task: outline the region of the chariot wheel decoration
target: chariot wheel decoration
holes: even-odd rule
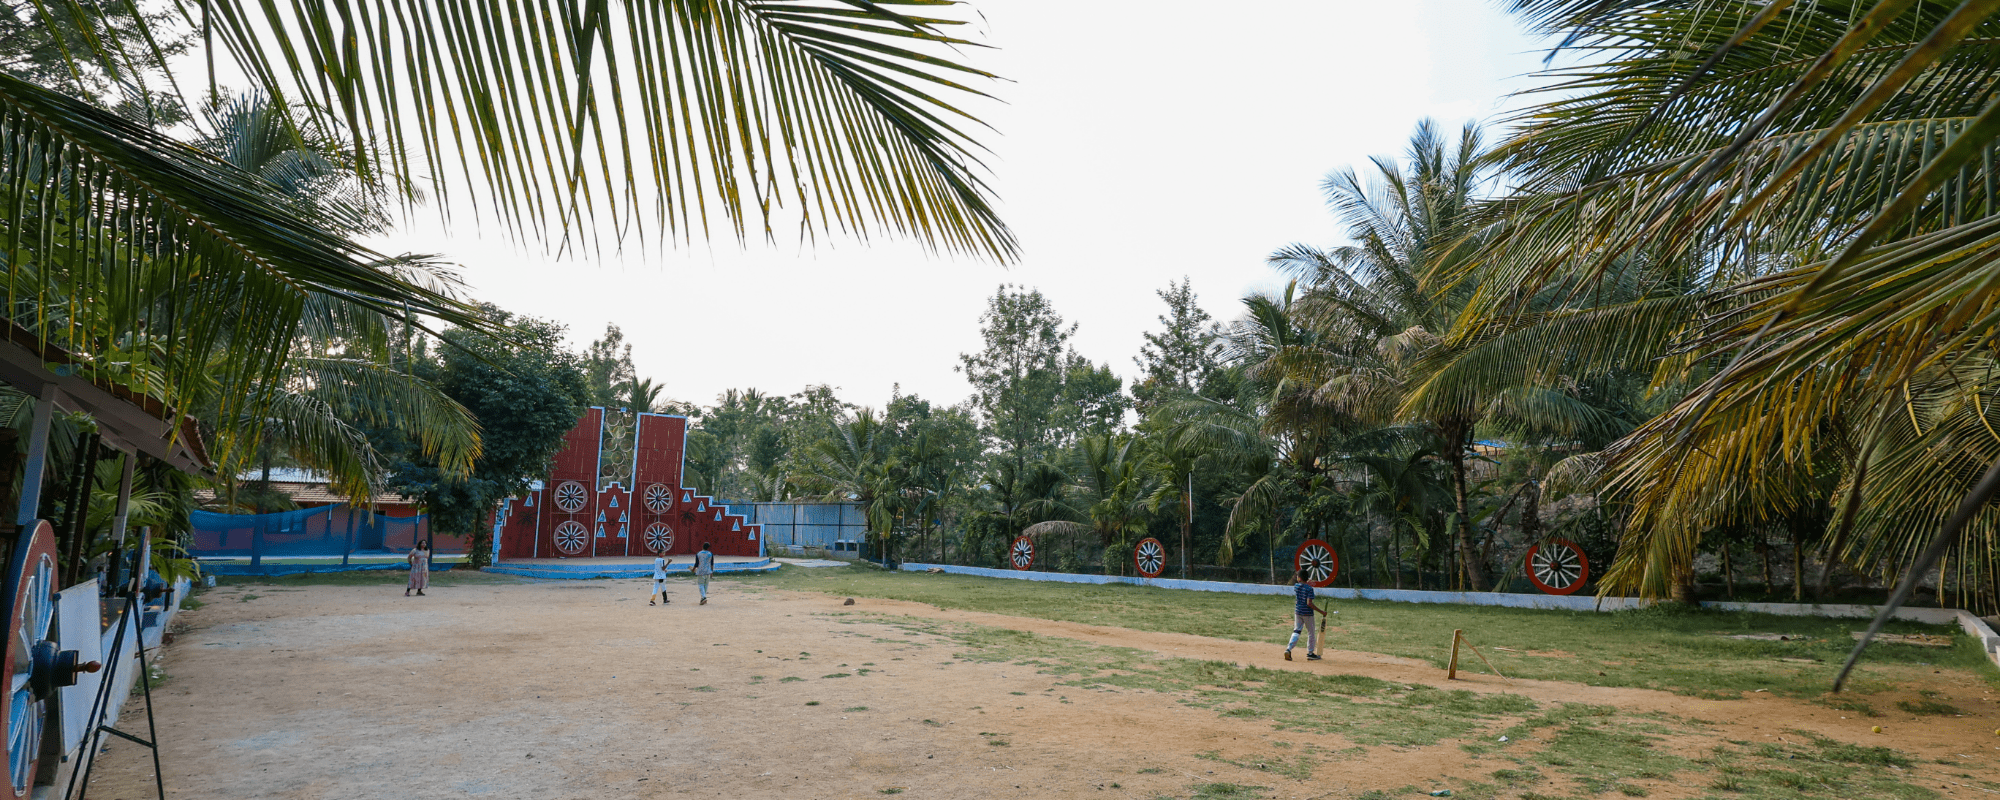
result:
[[[1322,588],[1331,585],[1337,576],[1339,568],[1339,559],[1332,547],[1322,540],[1309,539],[1299,545],[1295,552],[1295,569],[1304,572],[1308,585]]]
[[[553,536],[556,547],[565,554],[574,555],[583,551],[588,539],[588,531],[581,523],[572,520],[562,522],[554,529]]]
[[[1033,541],[1024,535],[1015,539],[1010,548],[1010,560],[1013,567],[1018,570],[1028,570],[1033,566],[1035,547]]]
[[[49,649],[54,646],[47,641],[52,635],[55,549],[53,531],[46,521],[38,521],[29,543],[14,558],[6,580],[6,596],[12,599],[10,627],[3,667],[8,695],[4,723],[10,777],[7,798],[29,797],[42,748],[47,697],[53,686],[37,678],[37,648]]]
[[[645,545],[652,553],[664,555],[673,547],[674,535],[672,528],[664,523],[655,522],[649,525],[645,531],[644,538]]]
[[[1156,578],[1163,573],[1166,563],[1165,550],[1163,544],[1156,538],[1148,537],[1137,543],[1134,549],[1134,563],[1138,573],[1145,578]]]
[[[554,496],[554,501],[558,509],[565,513],[577,513],[583,508],[587,501],[588,493],[586,489],[579,481],[565,481],[557,486]]]
[[[1534,586],[1545,593],[1555,595],[1570,595],[1582,588],[1589,579],[1589,566],[1587,558],[1580,547],[1567,539],[1548,539],[1528,550],[1525,561],[1527,577]]]
[[[672,503],[672,489],[662,484],[655,483],[647,486],[644,492],[644,506],[650,512],[656,514],[663,514],[670,510]]]

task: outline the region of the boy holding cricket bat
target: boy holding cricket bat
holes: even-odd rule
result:
[[[1315,613],[1326,613],[1314,601],[1316,597],[1315,589],[1307,582],[1306,573],[1301,569],[1295,573],[1294,595],[1295,599],[1295,625],[1284,653],[1285,660],[1292,661],[1292,651],[1299,639],[1302,628],[1308,635],[1308,652],[1305,660],[1321,660],[1319,634],[1313,623]]]

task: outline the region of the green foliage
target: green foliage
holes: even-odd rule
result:
[[[998,461],[1012,468],[1017,475],[1032,462],[1046,458],[1058,439],[1053,420],[1067,377],[1065,355],[1077,325],[1065,322],[1038,290],[1001,285],[980,318],[983,348],[979,353],[961,354],[959,368],[973,388],[972,405],[978,413],[988,448],[997,454]]]
[[[166,89],[165,59],[186,54],[195,38],[185,19],[164,6],[146,10],[122,0],[77,0],[66,4],[0,3],[0,71],[47,88],[63,91],[155,128],[166,128],[186,120],[189,114]],[[88,53],[97,46],[123,53],[126,60],[115,71],[93,63],[73,64],[71,55]]]
[[[1134,406],[1142,416],[1157,406],[1180,395],[1195,393],[1216,397],[1217,377],[1224,370],[1219,358],[1218,345],[1224,331],[1198,303],[1189,278],[1184,276],[1182,281],[1155,292],[1169,309],[1157,319],[1164,329],[1157,332],[1145,332],[1139,355],[1133,359],[1141,371],[1132,388]]]
[[[585,350],[581,362],[588,392],[585,405],[616,409],[625,403],[620,391],[636,380],[635,369],[632,360],[632,345],[626,342],[621,330],[615,323],[610,323],[602,338],[592,341]]]
[[[509,343],[473,330],[457,329],[445,331],[436,359],[414,364],[416,373],[436,383],[444,393],[461,403],[478,421],[487,443],[468,476],[455,476],[411,448],[399,435],[381,434],[382,449],[400,454],[389,482],[394,490],[419,500],[430,515],[433,532],[471,535],[474,567],[487,558],[485,518],[502,498],[524,494],[532,481],[545,477],[550,462],[582,411],[588,388],[576,356],[562,349],[563,329],[558,325],[486,307],[491,322],[508,330]]]

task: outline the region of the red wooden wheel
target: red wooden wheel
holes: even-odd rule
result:
[[[571,480],[563,482],[556,487],[554,501],[558,509],[565,513],[576,513],[582,510],[588,499],[587,489],[580,482]]]
[[[1166,562],[1164,545],[1156,538],[1148,537],[1138,542],[1134,549],[1134,563],[1138,573],[1145,578],[1156,578],[1163,573]]]
[[[1332,547],[1322,540],[1308,539],[1300,544],[1295,552],[1295,568],[1305,573],[1307,584],[1316,587],[1326,587],[1333,583],[1338,574],[1339,559]]]
[[[588,531],[583,525],[572,520],[561,522],[554,530],[553,535],[555,546],[562,552],[568,555],[575,555],[583,551],[588,540]]]
[[[5,714],[0,714],[0,736],[7,744],[9,780],[0,789],[0,798],[22,798],[30,796],[43,743],[46,709],[45,694],[37,690],[34,679],[34,647],[56,635],[52,627],[55,585],[55,537],[48,521],[37,521],[16,547],[5,581],[5,597],[10,603],[5,657],[0,659],[7,693]]]
[[[672,528],[664,523],[656,522],[649,525],[645,532],[644,538],[645,546],[652,552],[659,555],[665,555],[673,548],[674,534]]]
[[[1589,579],[1589,567],[1587,558],[1579,546],[1566,539],[1554,538],[1530,548],[1525,559],[1526,574],[1531,583],[1545,593],[1555,595],[1570,595],[1581,589]]]
[[[1032,568],[1035,554],[1035,547],[1033,542],[1029,537],[1021,536],[1015,539],[1010,548],[1010,560],[1013,567],[1018,570],[1027,570]]]
[[[647,510],[655,514],[664,514],[672,508],[672,492],[666,485],[655,483],[649,485],[644,491],[644,503]]]

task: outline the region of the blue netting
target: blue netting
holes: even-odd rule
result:
[[[392,517],[342,505],[260,515],[237,515],[192,511],[193,556],[206,559],[249,559],[252,565],[263,567],[266,560],[284,561],[302,559],[318,562],[338,558],[340,562],[308,563],[293,561],[285,567],[315,567],[352,568],[355,557],[367,561],[402,555],[429,532],[427,516]],[[465,537],[437,536],[432,543],[438,556],[465,553],[467,545]],[[399,561],[385,566],[402,566]]]

